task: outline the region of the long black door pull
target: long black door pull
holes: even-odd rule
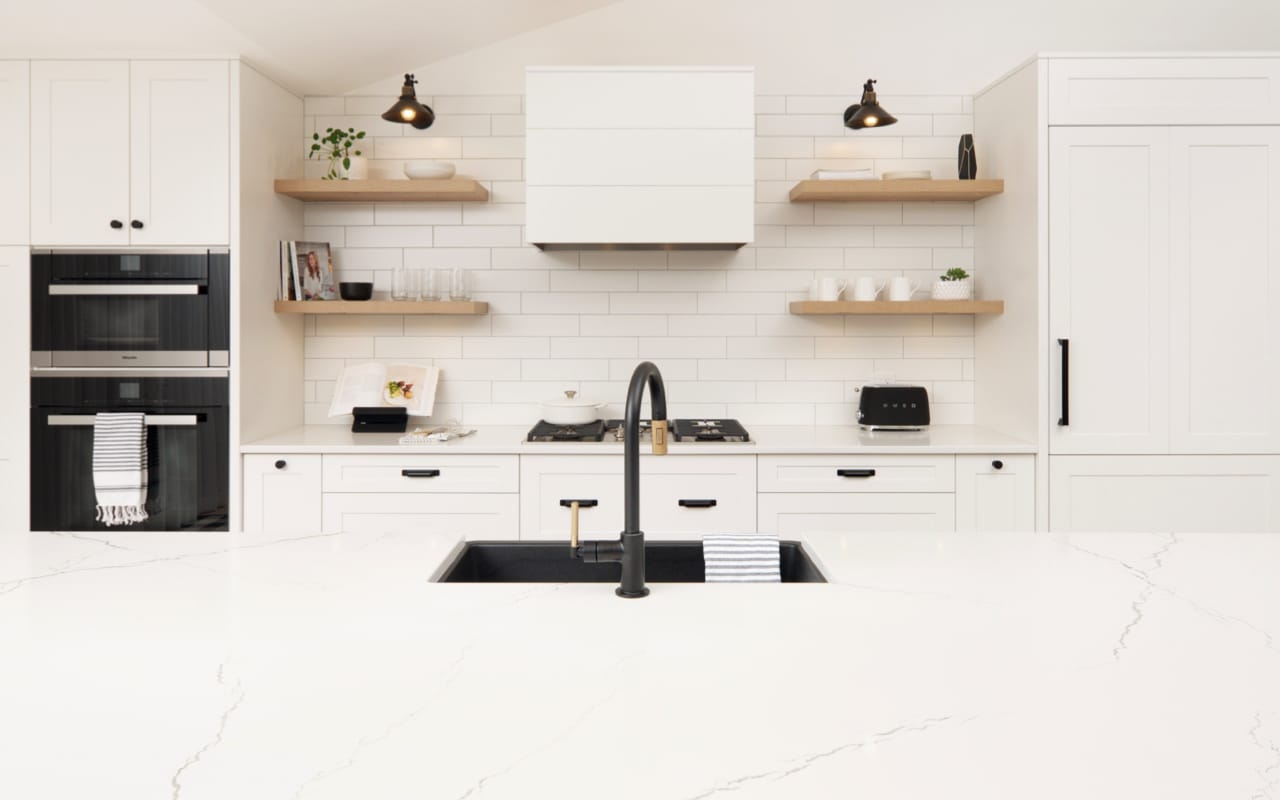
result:
[[[1061,415],[1057,424],[1063,426],[1069,426],[1069,340],[1065,338],[1059,338],[1057,341],[1061,348]]]

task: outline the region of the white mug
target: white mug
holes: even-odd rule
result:
[[[898,276],[891,279],[888,288],[888,299],[892,301],[909,301],[912,297],[920,288],[920,284],[903,276]]]
[[[833,277],[820,277],[813,280],[810,285],[809,296],[811,300],[822,301],[837,301],[848,283]]]
[[[885,287],[882,283],[878,285],[874,279],[870,277],[860,277],[854,282],[853,295],[854,301],[874,301]]]

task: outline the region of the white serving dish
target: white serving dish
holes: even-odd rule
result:
[[[449,162],[434,160],[413,160],[405,162],[403,169],[405,176],[412,180],[446,179],[451,178],[455,175],[456,169],[455,165]]]
[[[882,174],[882,180],[928,180],[932,179],[931,171],[927,170],[901,170],[897,171],[887,171]]]
[[[546,401],[540,404],[540,411],[542,419],[549,423],[561,425],[577,425],[590,423],[599,418],[599,410],[604,408],[605,404],[577,397],[577,391],[566,391],[563,397]]]

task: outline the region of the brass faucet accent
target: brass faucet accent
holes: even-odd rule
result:
[[[655,419],[651,423],[652,454],[657,455],[666,455],[668,451],[668,421],[664,419],[660,420]]]
[[[570,528],[570,544],[572,553],[576,553],[579,542],[579,515],[580,503],[576,499],[570,502],[571,515]]]

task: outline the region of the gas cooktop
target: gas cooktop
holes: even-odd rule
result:
[[[529,432],[526,439],[530,442],[619,442],[624,440],[623,419],[597,420],[583,425],[560,425],[539,421]],[[749,434],[739,421],[730,419],[673,419],[670,425],[670,439],[675,442],[691,442],[747,443],[751,441]],[[650,420],[642,420],[640,424],[641,440],[649,439]]]

